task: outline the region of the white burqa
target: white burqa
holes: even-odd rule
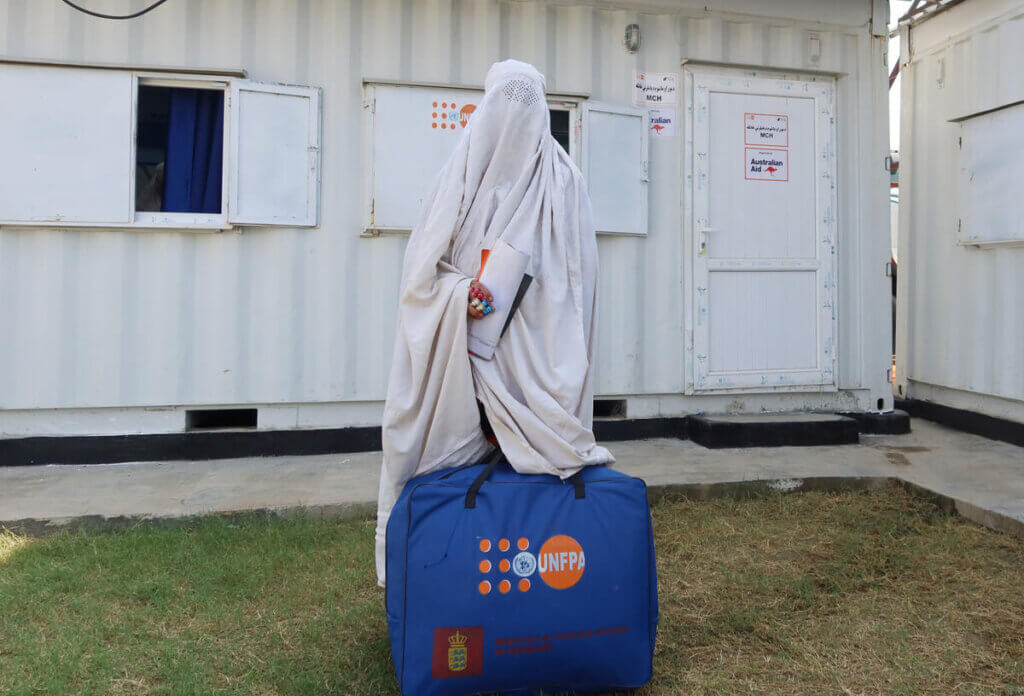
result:
[[[592,429],[592,370],[596,330],[595,315],[597,251],[589,199],[581,173],[551,135],[543,75],[526,63],[509,60],[492,65],[485,82],[485,93],[421,211],[405,252],[400,291],[396,341],[383,418],[383,461],[379,493],[376,550],[378,581],[383,586],[386,520],[402,488],[412,477],[441,468],[477,461],[493,449],[482,433],[477,400],[482,403],[504,455],[517,472],[568,477],[584,466],[614,462],[611,452],[596,444]],[[491,248],[500,239],[531,256],[528,273],[535,277],[490,361],[467,352],[467,306],[469,285],[480,269],[481,250]]]

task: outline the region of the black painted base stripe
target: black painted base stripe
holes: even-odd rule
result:
[[[202,460],[268,456],[292,456],[377,451],[381,450],[381,427],[264,431],[215,431],[105,436],[55,436],[0,439],[0,466],[44,464],[87,464],[141,461]],[[663,438],[691,439],[708,447],[735,447],[844,444],[857,442],[857,433],[909,433],[909,415],[897,410],[891,414],[846,414],[852,421],[835,425],[818,421],[787,423],[716,423],[712,427],[703,416],[688,416],[635,419],[599,419],[594,422],[595,438],[601,442]]]
[[[191,432],[141,435],[41,437],[0,439],[0,465],[69,464],[89,464],[140,461],[205,460],[265,456],[310,455],[381,450],[381,427],[352,427],[352,428],[264,431]]]
[[[904,410],[897,410],[885,413],[859,412],[842,412],[838,414],[858,421],[860,434],[905,434],[911,432],[910,415]]]
[[[601,442],[659,438],[667,438],[688,439],[688,416],[638,419],[596,419],[593,424],[593,429],[596,439]]]
[[[1003,441],[1020,446],[1024,446],[1024,423],[991,416],[972,411],[952,407],[932,402],[914,399],[897,401],[897,406],[906,411],[912,416],[926,419],[959,430],[982,436],[991,439]]]

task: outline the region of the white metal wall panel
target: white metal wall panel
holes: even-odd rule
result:
[[[949,120],[1023,100],[1024,96],[1024,9],[1016,0],[979,0],[962,4],[910,29],[911,61],[904,52],[901,65],[903,106],[901,139],[897,359],[896,391],[904,396],[937,400],[951,405],[1024,421],[1024,362],[1021,358],[1024,342],[1024,247],[1007,245],[982,248],[958,244],[958,200],[966,195],[956,171],[961,162],[958,140],[962,133],[961,124]]]
[[[839,158],[840,336],[840,391],[844,404],[881,393],[888,319],[877,315],[876,300],[886,301],[883,266],[888,250],[882,160],[887,148],[882,40],[869,38],[870,1],[732,0],[708,12],[703,1],[631,3],[624,7],[476,0],[179,0],[130,23],[93,20],[55,2],[0,0],[0,55],[130,65],[243,67],[252,80],[322,87],[323,98],[321,225],[311,229],[267,227],[222,234],[130,231],[2,229],[0,240],[0,408],[75,408],[193,404],[373,402],[383,399],[390,358],[403,237],[360,238],[364,218],[361,184],[365,169],[361,123],[362,78],[478,85],[492,62],[510,56],[532,61],[547,75],[549,91],[585,91],[598,101],[630,103],[633,70],[682,73],[682,59],[843,73],[837,82]],[[682,300],[689,250],[682,224],[681,136],[651,141],[648,237],[601,238],[600,331],[596,389],[602,395],[682,394],[688,341]],[[644,35],[638,54],[628,54],[621,45],[624,27],[636,22]],[[123,11],[120,0],[95,0],[95,10]],[[779,395],[780,408],[813,403]],[[820,41],[820,56],[808,50],[811,35]]]

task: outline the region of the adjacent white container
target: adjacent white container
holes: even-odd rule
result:
[[[1021,182],[1021,158],[1024,148],[1024,8],[1018,0],[970,0],[915,25],[902,26],[902,96],[896,394],[1024,422],[1024,186]]]

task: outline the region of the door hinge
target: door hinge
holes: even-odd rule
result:
[[[893,265],[891,261],[885,263],[885,277],[893,277]]]

